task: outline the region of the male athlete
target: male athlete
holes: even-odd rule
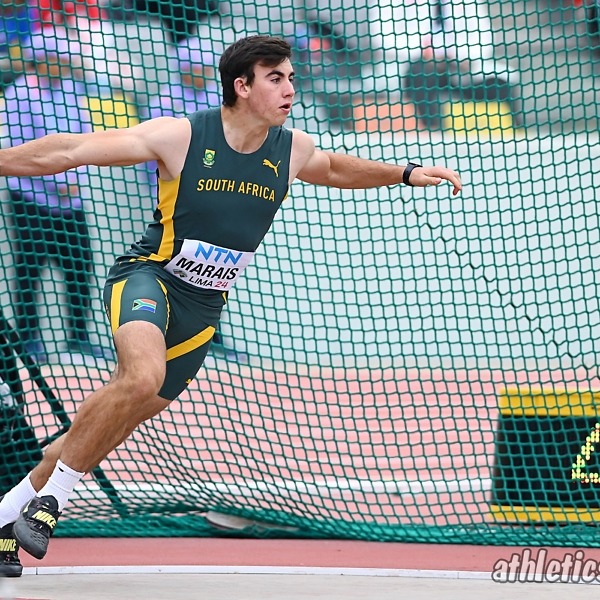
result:
[[[78,481],[126,439],[140,423],[159,413],[187,387],[202,365],[229,292],[252,259],[295,178],[315,185],[359,189],[400,184],[423,187],[449,181],[456,195],[462,188],[458,173],[444,167],[400,166],[319,150],[306,132],[283,128],[295,97],[290,45],[279,38],[254,36],[238,40],[224,51],[219,64],[224,106],[179,118],[159,117],[133,127],[80,134],[53,134],[0,152],[0,175],[29,177],[59,173],[82,165],[123,166],[157,160],[158,168],[158,205],[145,234],[111,268],[103,294],[118,357],[118,367],[110,382],[88,396],[80,406],[69,431],[49,446],[42,461],[0,501],[0,523],[5,574],[20,575],[17,546],[39,559],[43,558],[57,521]]]

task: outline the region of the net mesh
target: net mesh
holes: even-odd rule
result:
[[[159,114],[183,114],[191,88],[199,108],[219,103],[215,61],[227,43],[250,33],[284,35],[293,46],[298,96],[289,124],[311,133],[322,148],[403,164],[411,160],[459,169],[466,188],[453,198],[447,185],[425,189],[401,187],[354,191],[320,188],[296,181],[255,259],[233,292],[215,344],[196,380],[166,411],[143,425],[78,486],[56,535],[91,536],[254,535],[493,544],[597,545],[598,487],[597,342],[600,326],[595,275],[600,248],[594,170],[600,152],[597,137],[597,6],[563,2],[447,2],[401,6],[389,0],[267,3],[260,0],[186,3],[163,1],[150,10],[144,3],[73,3],[39,9],[4,1],[3,90],[0,141],[3,147],[58,130],[80,131],[130,125]],[[0,481],[4,491],[23,477],[52,440],[67,430],[81,400],[111,376],[111,338],[100,299],[107,268],[142,233],[153,208],[153,168],[87,168],[74,179],[2,180],[0,364],[2,379]]]

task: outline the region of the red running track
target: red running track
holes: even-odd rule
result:
[[[524,550],[518,547],[429,544],[414,544],[333,540],[259,540],[219,538],[57,538],[52,540],[47,556],[39,561],[21,552],[22,563],[26,567],[127,566],[141,566],[178,565],[201,566],[334,567],[344,568],[490,572],[499,559],[509,560],[512,554]],[[554,558],[561,559],[568,553],[573,554],[578,549],[552,547],[547,549],[547,560]],[[600,548],[585,548],[585,558],[600,561]],[[536,556],[539,549],[534,548],[531,555]]]

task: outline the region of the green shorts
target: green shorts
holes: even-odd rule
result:
[[[166,376],[158,395],[169,400],[176,399],[195,377],[204,361],[227,299],[226,293],[208,292],[191,287],[163,270],[161,266],[150,261],[133,259],[118,262],[110,269],[104,289],[103,300],[113,334],[123,324],[134,321],[143,321],[155,324],[164,334],[167,350]]]

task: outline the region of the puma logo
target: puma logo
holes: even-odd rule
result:
[[[273,165],[269,159],[264,159],[262,164],[274,170],[276,177],[278,177],[278,166],[280,165],[281,161],[282,160],[278,161],[277,165]]]

